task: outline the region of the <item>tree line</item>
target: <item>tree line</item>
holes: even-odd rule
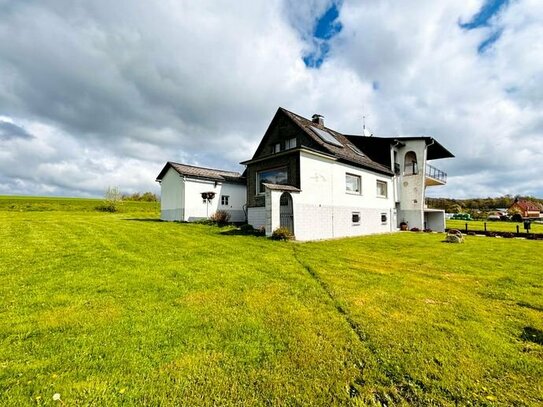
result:
[[[542,204],[543,204],[543,199],[537,198],[530,196],[513,196],[508,194],[500,197],[492,198],[479,198],[465,199],[443,198],[426,198],[426,203],[429,208],[442,209],[449,213],[471,213],[475,211],[482,212],[490,212],[509,208],[514,203],[516,199],[523,200],[528,200]]]

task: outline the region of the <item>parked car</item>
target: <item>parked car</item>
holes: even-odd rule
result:
[[[500,220],[500,216],[495,214],[492,214],[487,217],[487,220],[492,221],[498,221]]]
[[[464,220],[468,221],[472,220],[471,215],[466,213],[456,213],[458,214],[454,214],[451,219],[460,220]]]

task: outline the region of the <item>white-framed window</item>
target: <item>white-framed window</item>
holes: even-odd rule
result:
[[[273,153],[279,153],[281,150],[281,145],[280,143],[276,143],[273,147]]]
[[[361,177],[357,175],[346,173],[346,185],[345,189],[347,193],[356,194],[361,194],[362,189],[361,188]]]
[[[284,185],[288,184],[288,172],[287,167],[282,167],[266,170],[261,171],[257,173],[257,194],[262,194],[266,191],[263,183],[266,183]]]
[[[386,225],[388,222],[388,218],[387,213],[381,213],[381,223],[382,225]]]
[[[225,195],[222,195],[221,198],[221,205],[226,206],[230,205],[229,204],[229,196]]]
[[[352,212],[352,225],[355,226],[360,225],[361,216],[360,218],[360,212]]]
[[[285,148],[286,150],[294,148],[296,148],[296,138],[293,138],[286,140],[285,144]]]
[[[388,185],[386,181],[383,181],[377,180],[376,184],[377,194],[378,197],[387,198],[388,196]]]

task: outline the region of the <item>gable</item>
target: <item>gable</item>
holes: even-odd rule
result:
[[[281,153],[292,149],[296,151],[300,149],[312,150],[332,157],[340,161],[388,175],[393,174],[390,168],[373,160],[362,152],[358,147],[342,134],[282,108],[279,108],[271,122],[252,159],[241,163],[246,164],[265,158],[271,158],[276,154],[275,145],[279,144]],[[297,150],[287,144],[289,139],[296,139],[295,146]]]

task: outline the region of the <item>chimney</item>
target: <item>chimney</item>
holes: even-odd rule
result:
[[[323,126],[324,124],[324,116],[323,116],[319,114],[313,114],[312,118],[312,122]]]

